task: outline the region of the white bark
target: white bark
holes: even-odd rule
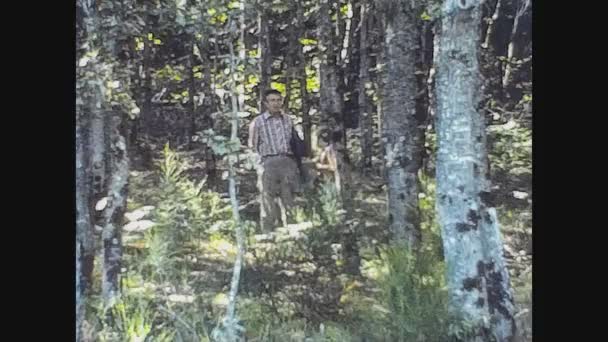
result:
[[[241,271],[243,266],[243,262],[245,251],[245,238],[239,212],[239,202],[237,197],[235,159],[228,157],[229,169],[229,193],[236,230],[237,244],[237,252],[228,300],[227,312],[222,322],[222,327],[218,330],[214,331],[214,337],[219,341],[232,342],[238,340],[239,333],[243,331],[243,327],[238,324],[238,319],[236,315],[236,305]],[[239,141],[238,136],[238,113],[239,111],[238,92],[235,79],[236,62],[234,58],[234,53],[232,45],[228,44],[230,52],[231,88],[232,123],[231,130],[231,141]]]
[[[437,157],[437,208],[442,231],[451,309],[463,318],[475,324],[478,328],[471,340],[487,339],[490,334],[499,342],[511,340],[514,332],[512,295],[502,253],[502,243],[494,209],[489,200],[489,185],[486,174],[485,128],[483,110],[479,107],[483,92],[478,60],[479,32],[481,19],[480,0],[448,0],[444,4],[436,83],[438,148]]]

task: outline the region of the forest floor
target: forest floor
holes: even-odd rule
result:
[[[353,221],[357,223],[361,261],[361,275],[350,275],[343,272],[340,235],[335,232],[322,231],[307,221],[279,228],[268,234],[261,234],[252,228],[247,230],[247,249],[245,265],[241,277],[237,310],[240,318],[248,328],[247,336],[249,341],[266,341],[265,336],[281,336],[271,331],[275,325],[268,322],[281,322],[283,326],[294,323],[294,330],[281,332],[292,341],[303,341],[302,323],[322,332],[321,325],[336,324],[353,327],[358,325],[355,311],[364,309],[371,315],[384,315],[388,311],[378,300],[377,270],[373,267],[382,247],[386,245],[386,186],[380,177],[365,177],[356,173],[357,184],[353,186],[355,196]],[[150,285],[157,294],[167,298],[169,312],[179,312],[196,302],[211,329],[227,305],[233,265],[237,251],[234,240],[221,234],[207,234],[193,240],[188,253],[179,256],[188,266],[182,272],[187,273],[181,285],[168,281],[164,284]],[[511,216],[504,219],[502,229],[505,242],[505,251],[515,295],[517,322],[526,340],[531,340],[531,245],[525,211],[515,214],[510,210]],[[155,189],[158,185],[158,169],[131,171],[129,214],[140,220],[150,220],[156,202],[140,193],[146,189]],[[238,172],[240,213],[243,221],[257,222],[259,214],[255,171],[240,168]],[[182,151],[178,153],[186,168],[182,174],[195,183],[205,178],[204,158],[199,148],[188,152]],[[124,230],[125,255],[137,255],[143,248],[141,230]],[[223,179],[215,188],[224,201],[228,202],[228,183]],[[297,202],[305,205],[314,194],[307,192],[298,197]],[[221,163],[218,167],[218,176],[224,172]],[[288,321],[276,317],[289,317]]]

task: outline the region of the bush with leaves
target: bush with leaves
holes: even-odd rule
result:
[[[178,157],[177,153],[173,151],[166,145],[163,152],[163,159],[159,162],[160,174],[160,181],[158,190],[160,199],[154,214],[157,223],[147,235],[147,243],[149,250],[146,264],[153,267],[153,273],[161,274],[166,270],[176,269],[175,256],[181,256],[195,250],[202,239],[213,233],[219,232],[230,234],[233,230],[233,224],[230,205],[226,202],[216,193],[204,188],[205,180],[196,183],[183,176],[184,164]]]
[[[432,251],[422,250],[418,253],[411,253],[406,246],[395,245],[381,249],[379,257],[364,263],[364,273],[374,280],[379,290],[377,294],[370,298],[356,291],[352,295],[349,304],[350,317],[357,324],[353,327],[359,337],[365,337],[371,340],[410,341],[447,341],[448,328],[451,321],[448,312],[448,295],[445,280],[445,266]]]
[[[139,296],[123,295],[112,307],[103,307],[103,303],[99,301],[95,311],[97,316],[90,319],[97,326],[96,341],[104,342],[125,341],[129,342],[144,341],[152,335],[152,327],[155,316],[154,311],[151,307],[151,301],[143,297]]]
[[[490,151],[489,155],[492,167],[495,171],[516,176],[527,174],[531,174],[532,166],[531,154],[532,142],[532,130],[516,120],[510,120],[504,124],[489,126],[488,133],[493,142],[493,147]]]

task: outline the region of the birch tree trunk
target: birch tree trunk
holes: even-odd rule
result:
[[[442,234],[447,273],[451,310],[462,319],[473,323],[474,329],[467,341],[487,341],[492,335],[498,342],[509,341],[514,334],[513,303],[508,275],[502,255],[503,248],[495,210],[489,200],[489,184],[487,176],[484,115],[480,105],[482,98],[482,83],[478,60],[481,16],[481,0],[448,0],[444,4],[437,70],[437,126],[438,141],[437,164],[437,208]]]
[[[237,253],[233,270],[233,274],[228,299],[229,299],[226,314],[223,320],[223,325],[221,329],[214,331],[215,338],[219,341],[228,342],[233,342],[239,340],[239,334],[244,328],[239,325],[236,315],[236,304],[240,278],[245,251],[245,237],[240,217],[239,208],[239,202],[237,197],[236,174],[237,151],[232,154],[228,156],[229,176],[229,193],[236,230],[237,246]],[[239,91],[236,84],[235,75],[237,63],[244,63],[245,54],[243,50],[240,51],[239,59],[235,61],[234,49],[231,43],[229,43],[231,80],[230,86],[232,115],[231,118],[231,136],[230,140],[232,144],[240,145],[238,134],[238,113],[241,109],[239,103]],[[241,25],[243,26],[244,19],[243,4],[241,1]],[[241,41],[241,47],[245,42]]]

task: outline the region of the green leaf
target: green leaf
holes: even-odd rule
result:
[[[282,93],[284,96],[286,89],[285,85],[284,83],[276,82],[271,82],[271,88],[275,89]]]
[[[430,21],[432,19],[430,15],[425,11],[421,14],[421,17],[420,18],[425,21]]]
[[[255,75],[249,75],[247,80],[247,84],[250,85],[257,85],[259,82],[259,80],[257,76]]]
[[[317,40],[313,39],[305,38],[300,38],[299,40],[302,45],[307,46],[311,45],[315,45],[317,44]]]
[[[306,88],[308,92],[316,92],[319,90],[320,86],[320,84],[317,77],[314,74],[311,78],[311,76],[307,77],[306,82]]]
[[[342,16],[345,17],[346,17],[349,12],[350,6],[350,4],[346,4],[342,6],[341,5],[340,11]]]

